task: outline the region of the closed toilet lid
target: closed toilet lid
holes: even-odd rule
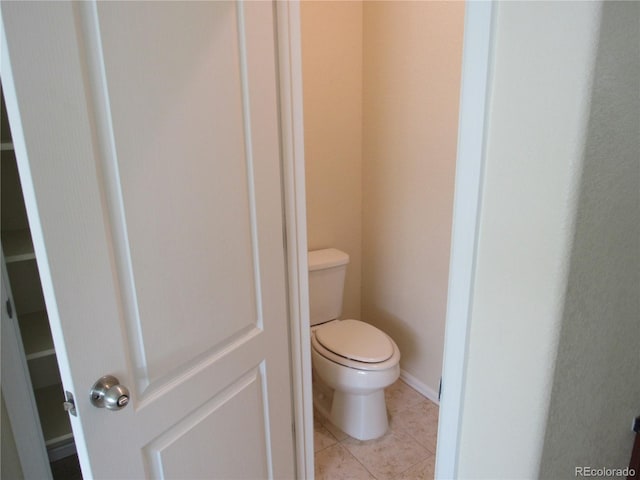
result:
[[[340,356],[361,362],[370,363],[384,362],[394,354],[394,348],[388,336],[372,325],[356,320],[343,320],[331,322],[315,330],[315,336],[318,342],[326,349]]]

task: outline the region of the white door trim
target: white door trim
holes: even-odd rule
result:
[[[292,388],[294,412],[297,478],[314,479],[313,419],[309,319],[305,181],[302,80],[300,16],[300,6],[298,1],[276,2],[276,9],[278,44],[280,111],[283,165],[283,177],[287,255],[290,331],[292,374]]]
[[[481,207],[481,200],[485,153],[489,90],[492,65],[494,10],[492,1],[466,3],[458,141],[458,151],[456,169],[451,253],[442,383],[436,463],[436,479],[457,479],[461,430],[463,416],[470,320]]]

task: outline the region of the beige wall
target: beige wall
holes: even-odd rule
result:
[[[308,244],[310,250],[333,247],[346,251],[351,258],[346,281],[343,317],[360,318],[361,290],[362,154],[362,2],[307,1],[301,3],[301,20],[303,63],[303,85]]]
[[[307,207],[309,250],[335,246],[350,254],[343,317],[361,318],[383,329],[397,341],[402,353],[401,367],[433,395],[437,394],[441,374],[448,273],[464,8],[463,3],[429,2],[302,2],[302,37]]]
[[[464,13],[463,2],[364,2],[363,178],[363,318],[390,334],[398,344],[402,354],[401,367],[437,396],[442,367],[455,165]]]
[[[623,468],[628,465],[634,434],[630,428],[631,420],[640,414],[640,354],[637,349],[640,326],[640,99],[640,4],[636,2],[605,2],[603,6],[590,111],[580,184],[567,287],[540,473],[540,479],[573,478],[576,466],[602,466]]]
[[[458,478],[538,478],[560,332],[566,300],[567,280],[591,95],[591,82],[598,35],[600,5],[596,2],[498,2],[495,7],[493,70],[490,81],[483,188],[469,334],[459,458]],[[580,448],[583,440],[581,436],[575,446],[560,444],[555,453],[562,456],[568,448]],[[580,433],[601,419],[581,418]],[[579,426],[563,417],[559,428],[569,431]],[[566,471],[551,478],[573,478],[575,473]],[[620,392],[602,391],[602,399]],[[589,373],[580,368],[574,372],[581,376]],[[574,383],[579,379],[568,376],[566,380]]]

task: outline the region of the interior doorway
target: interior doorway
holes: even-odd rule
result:
[[[465,14],[462,82],[460,96],[459,129],[458,133],[454,207],[451,243],[451,254],[447,308],[446,333],[444,342],[443,381],[443,396],[441,405],[437,460],[438,476],[453,477],[456,469],[459,430],[465,367],[469,296],[473,274],[473,254],[476,242],[476,233],[482,173],[482,154],[484,146],[484,121],[491,46],[492,3],[467,3]]]

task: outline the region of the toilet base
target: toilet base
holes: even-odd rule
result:
[[[381,437],[388,429],[388,421],[384,393],[384,388],[365,395],[342,392],[334,390],[329,418],[331,422],[352,437],[361,440],[369,440]]]

